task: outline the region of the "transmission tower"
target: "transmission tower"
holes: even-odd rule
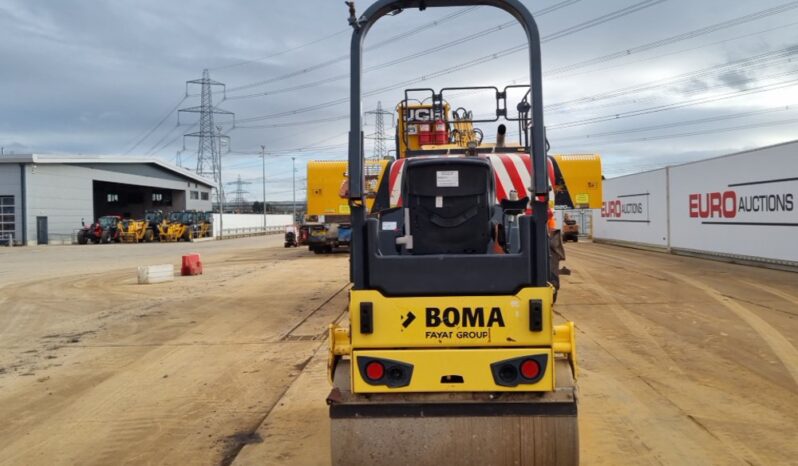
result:
[[[375,119],[375,132],[365,138],[374,140],[373,152],[371,158],[375,160],[380,160],[388,156],[388,151],[386,142],[388,138],[385,133],[384,117],[387,116],[391,118],[392,127],[394,126],[393,117],[393,113],[382,109],[381,101],[378,101],[376,110],[366,112],[367,115],[374,115]]]
[[[244,185],[252,184],[248,181],[243,181],[240,175],[239,175],[236,181],[225,183],[228,184],[236,185],[236,189],[230,193],[234,195],[235,197],[233,201],[234,205],[241,211],[243,210],[247,203],[244,195],[250,193],[244,189]]]
[[[208,69],[204,69],[202,78],[188,81],[186,83],[186,96],[190,85],[201,85],[201,101],[199,106],[184,108],[178,110],[178,124],[180,112],[200,113],[199,132],[187,133],[183,137],[195,137],[199,139],[197,154],[197,160],[196,173],[212,179],[221,187],[221,155],[222,139],[229,140],[229,136],[223,135],[219,126],[214,125],[214,114],[230,115],[235,125],[235,118],[234,113],[213,106],[212,99],[213,94],[212,90],[213,86],[221,86],[224,97],[226,89],[223,83],[210,79]]]

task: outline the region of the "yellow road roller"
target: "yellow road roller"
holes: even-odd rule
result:
[[[558,279],[550,261],[550,206],[554,204],[556,172],[547,150],[544,130],[539,32],[531,14],[519,0],[379,0],[358,16],[351,1],[349,22],[352,27],[348,205],[351,213],[350,275],[352,283],[347,324],[330,326],[328,373],[332,388],[328,399],[333,465],[570,465],[578,463],[576,356],[573,322],[554,323],[552,308]],[[362,49],[367,33],[377,20],[406,10],[490,4],[508,12],[522,24],[529,42],[530,83],[499,88],[489,86],[404,90],[404,100],[398,104],[397,159],[386,168],[372,209],[366,207],[361,97]],[[486,118],[474,118],[487,113],[463,108],[457,101],[470,93],[488,94],[496,100]],[[488,126],[499,122],[495,142],[484,141]],[[506,130],[517,126],[517,135]]]

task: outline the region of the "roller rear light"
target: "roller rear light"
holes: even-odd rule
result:
[[[533,384],[538,382],[542,378],[545,373],[548,360],[548,355],[544,354],[523,356],[496,362],[491,364],[491,370],[495,383],[500,386],[513,387],[523,384]]]
[[[384,385],[393,388],[403,387],[409,385],[412,377],[413,369],[413,365],[408,363],[387,359],[362,356],[357,356],[357,365],[361,376],[364,381],[371,385]]]
[[[366,364],[366,377],[373,381],[378,381],[384,377],[385,373],[384,367],[382,363],[378,361],[373,361]]]

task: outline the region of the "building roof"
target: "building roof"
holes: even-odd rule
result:
[[[25,163],[48,164],[152,164],[169,171],[190,179],[197,182],[213,188],[217,187],[215,182],[184,168],[176,166],[155,158],[147,157],[138,157],[95,155],[83,155],[79,156],[61,155],[23,154],[16,154],[12,155],[5,155],[0,157],[0,164],[5,163]]]

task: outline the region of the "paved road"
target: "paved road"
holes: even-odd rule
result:
[[[341,318],[346,302],[346,255],[319,256],[280,247],[279,239],[253,238],[191,245],[125,245],[24,249],[0,253],[0,272],[15,278],[0,284],[0,464],[328,464],[328,425],[324,400],[329,390],[324,367],[326,323]],[[598,245],[580,243],[566,246],[572,275],[565,278],[556,312],[578,324],[581,453],[584,464],[788,464],[798,458],[798,360],[795,337],[798,329],[798,274]],[[206,262],[206,274],[160,285],[136,286],[133,266],[161,258],[179,260],[180,252],[199,250]]]

